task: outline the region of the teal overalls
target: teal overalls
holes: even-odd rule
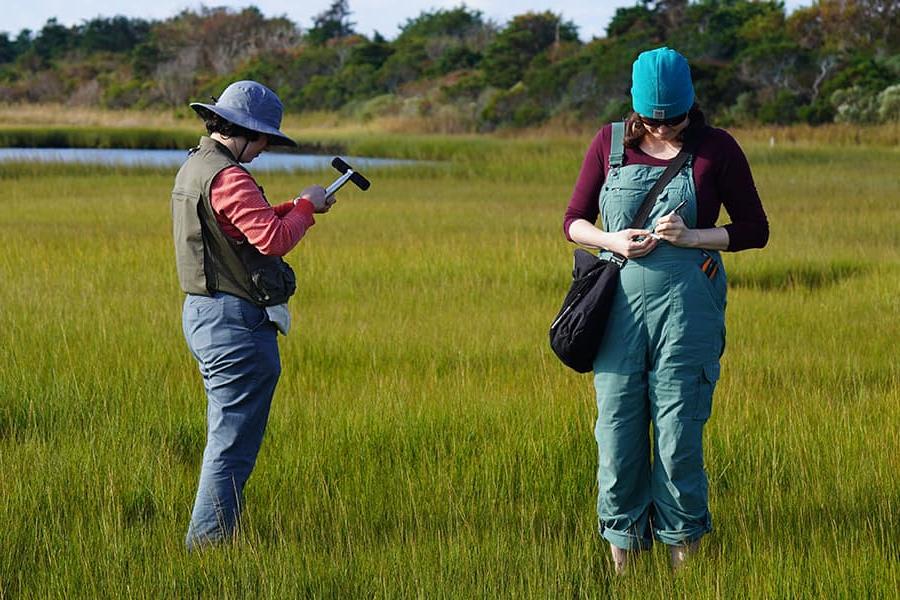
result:
[[[662,241],[648,256],[628,260],[622,270],[610,320],[593,366],[598,412],[595,432],[599,454],[598,481],[598,516],[601,535],[617,547],[631,549],[650,547],[654,537],[665,544],[688,544],[711,530],[707,480],[703,465],[702,430],[711,413],[712,394],[719,375],[719,359],[724,350],[725,330],[726,278],[718,252],[681,248]],[[609,172],[600,194],[600,212],[606,232],[626,229],[650,189],[663,172],[665,167],[624,164],[623,123],[613,124]],[[652,229],[657,219],[670,212],[684,199],[687,205],[679,212],[689,228],[696,227],[696,197],[690,159],[660,194],[645,226]],[[654,433],[651,447],[650,424]]]

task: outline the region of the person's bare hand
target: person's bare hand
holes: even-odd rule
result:
[[[609,250],[619,254],[627,258],[637,258],[648,255],[657,245],[657,240],[651,237],[649,230],[641,229],[626,229],[612,234],[611,233],[605,246]]]
[[[691,246],[696,240],[697,235],[693,230],[688,228],[681,217],[676,213],[670,213],[660,218],[657,222],[654,232],[659,238],[668,242],[676,246],[685,247]]]
[[[305,199],[312,203],[314,207],[314,212],[319,214],[328,212],[335,203],[337,198],[333,195],[325,196],[325,188],[319,185],[313,185],[304,189],[299,196],[300,199]]]

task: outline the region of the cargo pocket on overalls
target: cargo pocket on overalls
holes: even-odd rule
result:
[[[711,414],[713,393],[720,374],[720,365],[717,361],[702,365],[699,384],[697,392],[696,404],[693,416],[694,420],[704,421],[708,420]]]

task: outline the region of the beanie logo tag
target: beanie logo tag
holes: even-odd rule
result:
[[[662,119],[666,118],[666,111],[663,109],[653,109],[653,113],[652,118],[657,119]]]

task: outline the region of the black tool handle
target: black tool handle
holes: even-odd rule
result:
[[[370,181],[361,174],[353,169],[351,166],[339,157],[334,157],[331,164],[337,170],[342,173],[342,177],[335,181],[328,189],[333,193],[342,187],[348,180],[364,191],[368,190],[371,185]],[[349,177],[345,176],[350,173]]]

